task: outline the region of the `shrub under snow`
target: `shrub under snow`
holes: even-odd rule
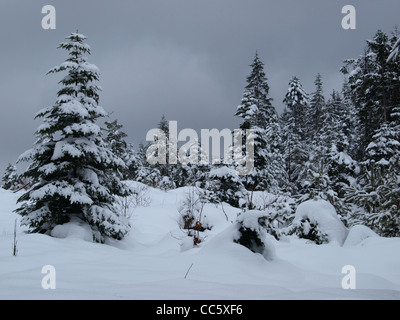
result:
[[[267,225],[267,216],[265,212],[261,211],[253,210],[243,212],[237,217],[236,226],[238,230],[238,233],[234,240],[236,242],[246,247],[255,253],[259,253],[263,255],[265,259],[269,260],[273,260],[275,257],[275,250],[273,245],[265,228]]]
[[[302,202],[297,208],[294,219],[288,233],[292,234],[296,233],[299,237],[309,239],[319,244],[327,242],[336,241],[342,246],[346,238],[348,231],[344,224],[341,221],[338,216],[334,207],[327,201],[320,199]]]

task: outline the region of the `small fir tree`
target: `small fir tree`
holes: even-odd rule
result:
[[[209,202],[217,204],[225,202],[229,204],[234,207],[238,208],[243,206],[245,201],[244,200],[247,194],[247,192],[235,170],[229,167],[225,166],[221,166],[219,167],[215,167],[211,169],[208,175],[208,179],[203,182],[202,186],[206,191],[206,196]]]
[[[2,188],[8,190],[15,190],[18,188],[19,184],[19,178],[17,172],[17,168],[16,166],[9,163],[5,170],[2,180],[3,183]]]
[[[112,121],[105,121],[105,126],[106,126],[104,130],[106,133],[104,140],[107,146],[114,154],[116,156],[124,161],[126,167],[121,169],[121,172],[118,173],[120,177],[125,180],[134,175],[136,167],[135,163],[136,159],[134,155],[133,149],[132,145],[128,144],[125,139],[127,135],[122,129],[124,125],[119,124],[117,120]]]

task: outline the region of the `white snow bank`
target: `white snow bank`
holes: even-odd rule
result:
[[[344,246],[354,246],[359,244],[366,239],[370,237],[379,237],[377,234],[368,227],[363,225],[356,225],[352,227],[351,227],[344,243]]]
[[[347,236],[348,230],[340,220],[338,216],[334,207],[327,201],[321,199],[315,200],[309,200],[302,203],[298,206],[295,215],[294,222],[304,219],[308,218],[311,223],[317,223],[321,230],[327,234],[329,242],[333,241],[337,241],[342,246]]]
[[[92,231],[89,225],[76,217],[72,217],[70,222],[60,225],[55,226],[51,232],[51,236],[58,238],[72,238],[79,239],[92,242],[93,238]]]
[[[268,261],[260,254],[255,254],[245,247],[234,242],[238,231],[235,221],[239,210],[226,204],[216,206],[208,203],[204,208],[203,213],[212,229],[208,231],[199,246],[181,251],[181,237],[189,238],[179,229],[178,222],[180,200],[185,198],[188,187],[165,191],[149,188],[150,207],[136,207],[131,219],[132,229],[123,240],[102,244],[81,240],[85,235],[85,227],[76,220],[55,228],[52,236],[26,233],[27,227],[17,227],[18,254],[13,257],[11,248],[15,219],[20,221],[21,217],[12,211],[17,207],[16,201],[25,191],[14,193],[0,188],[0,299],[50,299],[83,299],[108,300],[112,299],[145,300],[194,300],[293,299],[369,299],[400,299],[400,255],[400,238],[368,237],[359,246],[309,245],[303,240],[293,236],[288,242],[271,239],[278,257],[272,261]],[[343,266],[351,264],[357,269],[356,290],[344,290],[341,285],[344,276],[341,272]],[[49,264],[56,268],[56,290],[44,290],[40,284],[45,275],[41,273],[42,267]],[[126,182],[135,186],[143,185],[135,182]],[[65,236],[59,240],[53,236]]]

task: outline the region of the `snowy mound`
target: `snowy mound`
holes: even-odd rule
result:
[[[346,239],[344,243],[344,246],[352,246],[360,244],[361,242],[370,237],[379,237],[376,233],[366,226],[362,225],[355,225],[350,229]]]
[[[27,233],[27,227],[16,226],[18,256],[13,256],[11,250],[15,220],[16,200],[24,192],[15,193],[0,189],[0,300],[15,299],[65,300],[76,299],[112,300],[116,299],[131,300],[243,300],[343,299],[347,300],[362,299],[400,299],[400,289],[399,272],[400,256],[392,253],[400,252],[400,238],[371,237],[363,241],[361,246],[340,247],[335,245],[311,246],[302,240],[276,241],[258,219],[267,214],[267,224],[271,217],[268,211],[250,211],[238,217],[238,209],[229,205],[217,206],[208,203],[204,207],[203,216],[207,216],[207,224],[213,228],[204,232],[203,241],[197,246],[193,246],[193,239],[178,227],[178,207],[180,200],[185,198],[189,187],[167,191],[149,188],[150,206],[135,208],[131,219],[132,229],[122,241],[110,241],[107,245],[81,239],[91,240],[91,230],[76,217],[69,222],[54,228],[52,235],[64,239],[56,239],[47,235]],[[240,238],[240,226],[267,232],[264,243],[272,243],[277,256],[273,261],[267,261],[262,253],[255,253],[234,240]],[[340,273],[341,267],[348,264],[354,265],[357,269],[357,290],[342,290],[341,280],[345,275]],[[56,268],[56,290],[42,290],[40,280],[46,276],[39,271],[48,263]],[[189,240],[187,250],[181,250],[180,246],[183,237]],[[128,182],[137,186],[141,184]]]
[[[73,217],[70,222],[60,225],[55,226],[51,232],[51,236],[58,238],[72,238],[79,239],[87,241],[93,241],[92,231],[90,227],[87,223],[82,222],[80,219]]]
[[[297,209],[295,214],[294,223],[299,221],[303,219],[309,219],[311,223],[317,224],[322,231],[327,234],[329,242],[333,241],[337,241],[342,246],[347,236],[348,230],[340,220],[338,216],[334,207],[328,202],[319,198],[318,200],[309,200],[304,202],[299,205]]]
[[[272,236],[267,233],[265,229],[266,223],[267,214],[265,212],[256,210],[249,210],[251,211],[242,212],[238,217],[236,224],[236,228],[238,231],[234,238],[235,242],[237,242],[245,246],[255,253],[259,253],[263,255],[265,259],[272,260],[276,257],[275,250],[274,246],[271,240]]]

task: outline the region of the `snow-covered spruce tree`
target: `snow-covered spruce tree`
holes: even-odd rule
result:
[[[208,175],[208,179],[202,182],[201,186],[205,191],[205,196],[209,202],[217,204],[225,202],[236,208],[242,207],[245,203],[245,199],[247,196],[247,192],[242,183],[237,173],[233,168],[226,166],[214,166],[210,171]]]
[[[122,129],[123,125],[114,120],[115,121],[105,121],[105,129],[106,135],[104,140],[108,148],[119,158],[123,160],[126,165],[126,168],[121,168],[119,173],[121,178],[125,180],[129,179],[134,177],[137,169],[136,164],[136,159],[132,145],[127,143],[125,139],[127,135]]]
[[[345,111],[345,118],[342,120],[344,124],[344,134],[346,135],[348,143],[348,148],[347,153],[356,161],[361,159],[361,154],[363,154],[365,150],[360,150],[361,146],[362,128],[361,123],[357,109],[355,105],[352,100],[351,91],[350,87],[346,79],[343,84],[342,91],[342,104]]]
[[[308,95],[304,90],[298,78],[294,76],[289,83],[289,87],[284,100],[283,101],[287,107],[281,117],[281,122],[283,134],[283,151],[288,179],[287,191],[291,191],[292,195],[296,195],[301,187],[299,179],[299,176],[304,169],[304,165],[307,160],[309,151],[309,146],[306,144],[307,128],[305,119],[307,118],[306,113],[308,109]]]
[[[122,239],[129,230],[129,222],[112,206],[116,196],[127,196],[131,191],[121,183],[116,172],[124,166],[124,162],[108,148],[102,136],[100,126],[95,123],[98,119],[107,115],[103,108],[98,105],[100,87],[93,83],[99,80],[99,69],[87,61],[86,54],[90,54],[90,46],[83,41],[87,38],[80,33],[71,33],[59,47],[68,51],[69,57],[64,63],[51,69],[49,74],[67,71],[67,75],[60,81],[62,87],[58,92],[54,105],[40,110],[34,118],[42,118],[43,122],[36,131],[37,140],[33,148],[21,155],[20,159],[32,162],[22,176],[29,177],[38,182],[17,200],[22,205],[15,211],[22,216],[21,224],[31,227],[31,231],[50,234],[52,229],[56,226],[70,221],[71,217],[76,217],[89,224],[93,232],[93,239],[98,242],[103,242],[108,238]]]
[[[127,168],[122,170],[123,176],[122,174],[123,179],[128,180],[137,180],[139,167],[139,163],[135,149],[132,143],[127,143],[126,155],[123,159],[125,162]]]
[[[146,152],[150,145],[148,142],[145,146],[143,143],[139,143],[138,150],[136,155],[137,167],[136,176],[136,180],[145,184],[152,187],[157,187],[160,181],[161,174],[160,174],[159,170],[154,168],[154,166],[149,164],[146,156]]]
[[[161,136],[157,134],[153,136],[154,142],[146,147],[146,154],[144,160],[145,165],[149,175],[149,178],[144,177],[144,181],[150,178],[153,186],[165,190],[170,190],[182,186],[176,184],[175,177],[179,183],[179,180],[183,174],[181,171],[181,166],[179,162],[176,164],[172,164],[170,159],[172,159],[177,156],[174,149],[169,146],[177,141],[170,141],[170,139],[177,139],[177,137],[171,136],[169,134],[169,125],[164,115],[163,115],[157,127]],[[163,154],[159,154],[161,149]],[[152,149],[152,153],[148,151]],[[156,145],[158,147],[153,149]]]
[[[166,119],[165,115],[162,115],[162,117],[158,125],[158,129],[162,130],[165,134],[166,140],[166,163],[164,164],[156,164],[155,167],[160,171],[161,177],[160,181],[171,181],[171,186],[160,186],[161,188],[166,189],[170,189],[174,187],[172,183],[173,183],[171,178],[170,175],[170,171],[171,167],[169,163],[169,127],[168,122]]]
[[[354,122],[351,118],[353,115],[347,105],[344,103],[342,98],[338,92],[333,91],[331,98],[325,106],[322,129],[320,133],[320,149],[324,150],[329,161],[329,169],[328,173],[331,180],[332,189],[336,192],[339,197],[343,199],[344,193],[343,188],[348,187],[355,177],[358,170],[357,162],[351,158],[351,151],[354,146],[354,140],[351,126]],[[336,210],[340,212],[341,208],[335,206]]]
[[[295,76],[290,80],[288,89],[283,101],[292,115],[294,123],[294,130],[300,137],[303,141],[305,139],[307,132],[307,125],[306,121],[307,117],[307,112],[309,108],[309,96],[304,89],[299,79]]]
[[[347,121],[347,110],[342,102],[340,95],[334,91],[331,98],[322,109],[321,125],[317,135],[313,138],[312,148],[309,149],[308,159],[300,173],[299,178],[301,185],[299,200],[300,202],[311,199],[321,199],[329,201],[335,208],[340,217],[345,220],[349,209],[344,201],[344,188],[347,188],[354,179],[357,168],[356,162],[348,155],[349,145]]]
[[[399,178],[399,157],[400,133],[399,129],[400,83],[400,60],[394,58],[399,34],[395,31],[390,39],[383,31],[378,30],[373,39],[367,41],[367,46],[363,55],[356,59],[346,60],[342,72],[348,75],[349,95],[356,109],[360,121],[361,137],[358,148],[358,159],[361,164],[361,171],[357,178],[357,183],[346,189],[346,199],[360,208],[351,217],[351,221],[366,224],[382,236],[395,236],[399,234],[399,210],[400,206],[398,182]]]
[[[360,144],[359,148],[360,152],[358,161],[364,161],[366,156],[365,151],[375,133],[384,122],[391,121],[390,116],[392,109],[398,104],[400,87],[400,61],[397,59],[388,59],[398,38],[398,34],[394,33],[391,39],[382,31],[378,30],[373,39],[367,41],[367,45],[364,53],[355,59],[347,59],[344,66],[341,70],[348,78],[349,91],[352,101],[356,107],[360,123],[361,133]]]
[[[198,139],[194,139],[192,142],[188,142],[180,148],[178,156],[178,163],[174,165],[171,171],[172,178],[179,187],[186,186],[190,186],[201,185],[204,181],[208,179],[208,175],[212,166],[209,162],[199,163],[199,159],[208,159],[208,155],[205,151]]]
[[[331,188],[331,181],[328,173],[330,165],[330,162],[326,155],[316,153],[312,153],[309,158],[305,165],[304,171],[303,171],[301,176],[299,177],[301,181],[301,194],[297,196],[299,196],[301,202],[308,200],[317,198],[325,200],[332,200],[331,197],[335,197],[336,195]]]
[[[285,109],[281,116],[282,135],[283,145],[283,155],[287,177],[287,182],[284,191],[288,192],[292,195],[296,195],[300,187],[299,176],[302,170],[304,170],[304,164],[308,157],[308,153],[305,148],[304,143],[300,136],[296,131],[293,117],[291,112]]]
[[[400,189],[399,185],[400,177],[400,122],[396,121],[389,123],[384,123],[373,137],[373,140],[367,148],[367,154],[369,158],[367,161],[367,167],[371,167],[372,163],[375,163],[374,167],[377,175],[381,178],[377,181],[376,188],[376,196],[375,200],[379,207],[373,211],[368,213],[366,219],[366,224],[372,228],[378,233],[383,236],[394,237],[400,236]]]
[[[17,168],[16,166],[9,163],[5,170],[2,180],[3,184],[2,183],[2,188],[8,190],[14,190],[18,188],[19,182],[19,178],[17,172]]]
[[[264,70],[264,65],[256,53],[255,57],[251,65],[252,69],[251,73],[247,78],[247,85],[244,91],[241,103],[238,107],[235,116],[240,117],[242,120],[240,127],[243,131],[250,129],[254,131],[254,170],[249,174],[241,176],[242,181],[247,190],[251,192],[258,190],[267,190],[271,192],[278,192],[284,183],[286,177],[283,158],[282,160],[280,123],[276,111],[271,102],[272,100],[269,96],[269,87]],[[245,143],[243,143],[243,148],[245,148]]]
[[[315,82],[316,91],[311,94],[308,111],[309,115],[306,119],[307,119],[308,132],[309,140],[312,141],[319,133],[322,127],[323,110],[325,107],[326,101],[325,103],[325,98],[323,94],[323,86],[321,74],[317,74],[316,78],[314,84]]]
[[[312,221],[307,217],[305,218],[294,221],[294,223],[287,228],[286,233],[289,235],[296,234],[300,238],[309,240],[319,245],[321,244],[328,243],[328,236],[315,221]]]
[[[113,120],[115,121],[107,121],[105,122],[106,128],[105,127],[106,135],[104,140],[108,145],[108,147],[112,150],[114,154],[122,159],[125,155],[127,147],[127,141],[126,143],[125,139],[127,136],[127,134],[121,130],[123,126],[122,124],[119,124],[117,120]]]
[[[400,176],[400,126],[393,122],[383,124],[373,137],[372,142],[368,145],[366,153],[369,158],[362,163],[363,172],[359,177],[357,185],[347,189],[347,197],[350,202],[354,203],[363,209],[361,212],[356,212],[351,218],[358,222],[364,223],[379,234],[383,236],[400,236],[400,190],[399,186]]]

